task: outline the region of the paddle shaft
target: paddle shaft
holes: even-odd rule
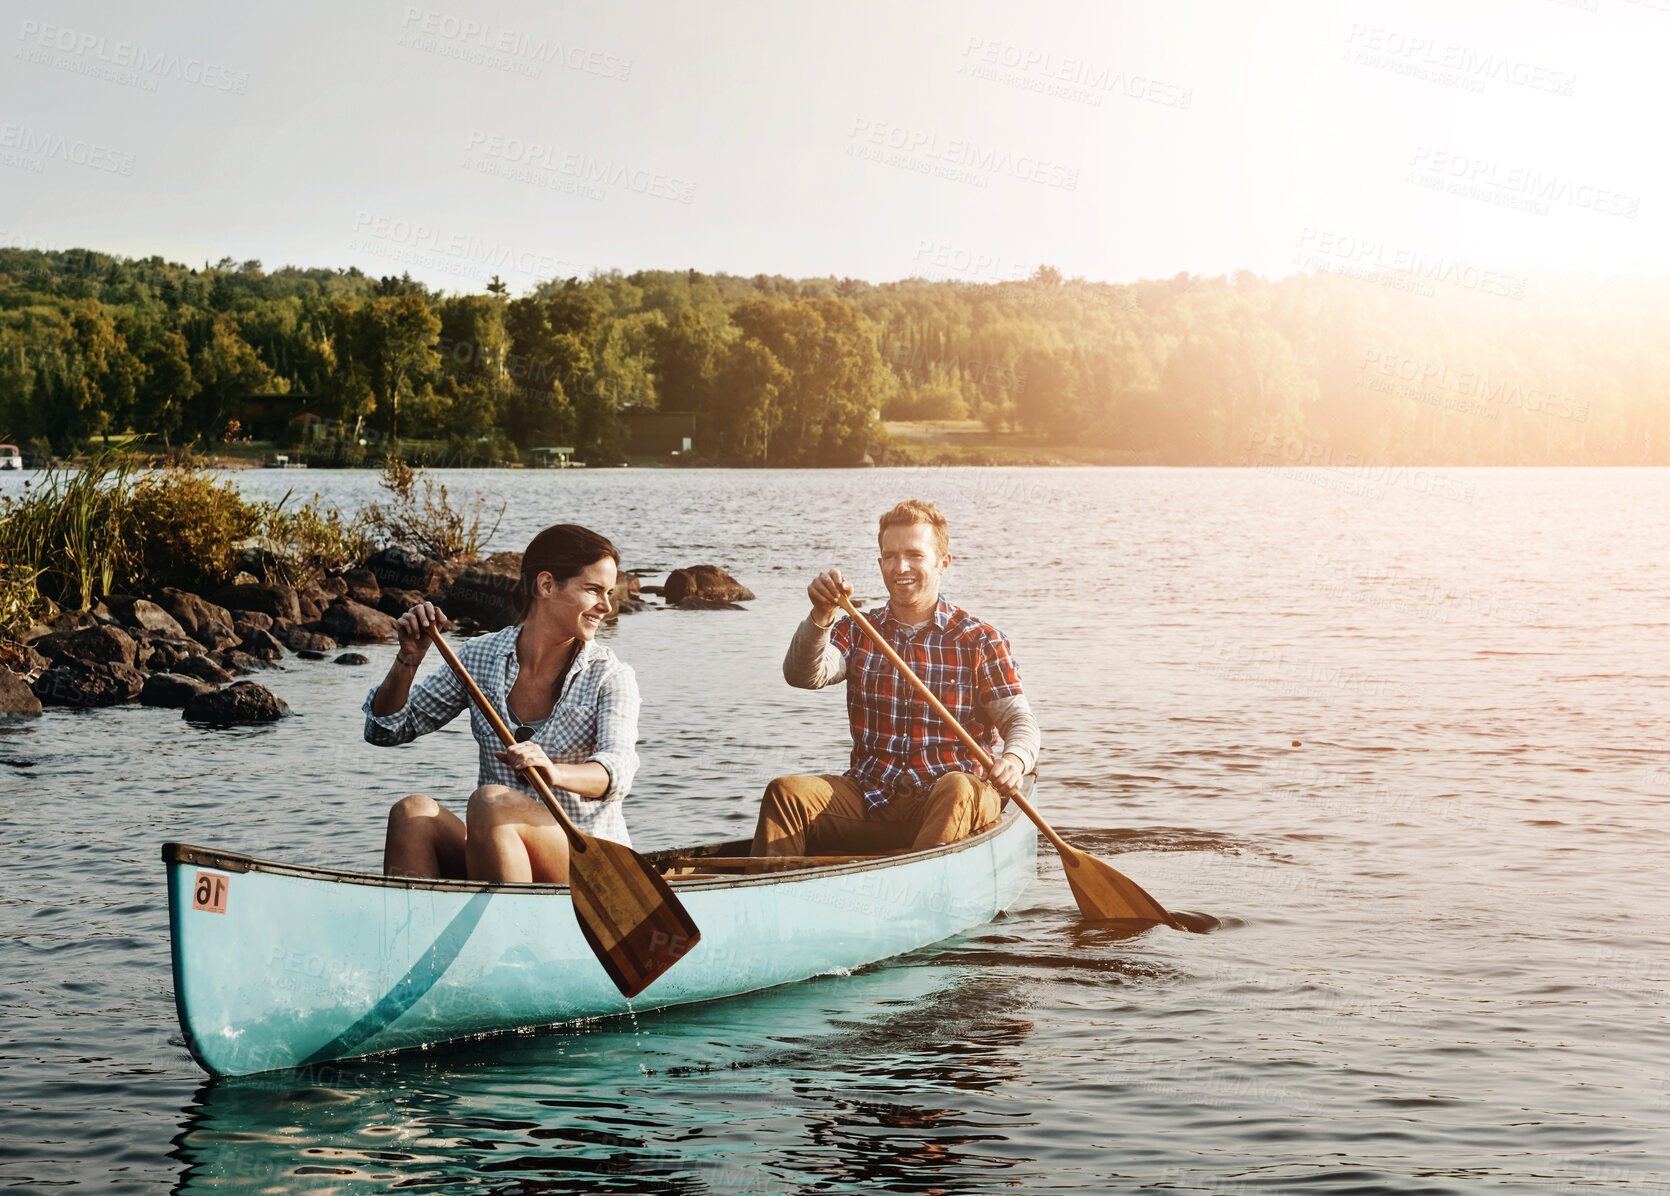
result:
[[[514,735],[435,627],[431,625],[425,629],[430,640],[465,688],[473,702],[492,726],[507,749],[516,743]],[[586,851],[584,838],[561,807],[539,770],[534,768],[520,770],[519,774],[531,782],[543,802],[566,833],[572,850]]]
[[[994,763],[990,755],[962,726],[959,722],[869,621],[858,611],[845,595],[839,598],[840,605],[854,621],[942,718],[988,771]],[[1036,826],[1041,830],[1067,861],[1076,861],[1077,851],[1064,841],[1025,798],[1017,793],[1011,798]]]

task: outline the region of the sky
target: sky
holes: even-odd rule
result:
[[[1670,269],[1670,161],[1663,126],[1670,104],[1670,0],[1528,0],[1392,4],[1315,2],[805,3],[313,3],[249,6],[166,1],[150,5],[3,0],[0,36],[0,244],[163,257],[196,265],[222,259],[410,274],[436,289],[474,292],[496,273],[519,295],[549,277],[652,268],[889,280],[915,276],[989,282],[1028,276],[1040,264],[1100,282],[1251,270],[1272,278],[1296,272],[1462,262],[1511,275],[1537,269],[1659,274]]]

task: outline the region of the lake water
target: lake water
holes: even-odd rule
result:
[[[210,732],[151,709],[61,712],[0,730],[0,1187],[209,1192],[1110,1192],[1658,1192],[1670,1186],[1670,816],[1670,607],[1670,471],[1133,470],[618,471],[446,474],[452,493],[487,487],[511,502],[494,548],[519,548],[545,523],[578,520],[615,537],[630,568],[721,563],[759,594],[746,612],[644,611],[604,633],[643,686],[642,769],[626,812],[639,848],[747,834],[772,774],[838,767],[847,745],[841,695],[787,689],[778,666],[813,572],[837,565],[875,598],[874,517],[901,496],[937,499],[954,525],[948,596],[1008,631],[1045,738],[1037,803],[1071,842],[1111,860],[1170,907],[1221,919],[1215,933],[1119,936],[1080,924],[1054,853],[1041,851],[1039,879],[1001,920],[886,964],[730,1001],[353,1063],[329,1089],[272,1076],[210,1083],[184,1052],[172,1002],[160,842],[177,839],[296,861],[375,869],[387,803],[415,789],[461,804],[474,775],[464,722],[398,751],[365,745],[358,706],[393,651],[372,647],[370,669],[294,661],[262,678],[299,716],[261,729]],[[373,492],[370,474],[240,474],[252,495],[303,487],[350,506]]]

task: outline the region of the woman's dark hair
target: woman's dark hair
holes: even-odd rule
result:
[[[607,557],[620,564],[619,552],[609,539],[578,525],[560,524],[546,528],[534,537],[523,554],[520,582],[514,594],[514,602],[520,619],[525,617],[536,592],[537,577],[543,572],[549,572],[560,587],[588,566]]]

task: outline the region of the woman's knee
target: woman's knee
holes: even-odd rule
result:
[[[442,807],[433,799],[421,794],[410,794],[395,802],[390,808],[388,818],[391,827],[423,818],[433,818],[440,813]]]
[[[466,814],[466,824],[472,828],[501,824],[507,821],[519,821],[525,818],[531,799],[516,790],[500,785],[487,785],[478,788],[470,794]]]

